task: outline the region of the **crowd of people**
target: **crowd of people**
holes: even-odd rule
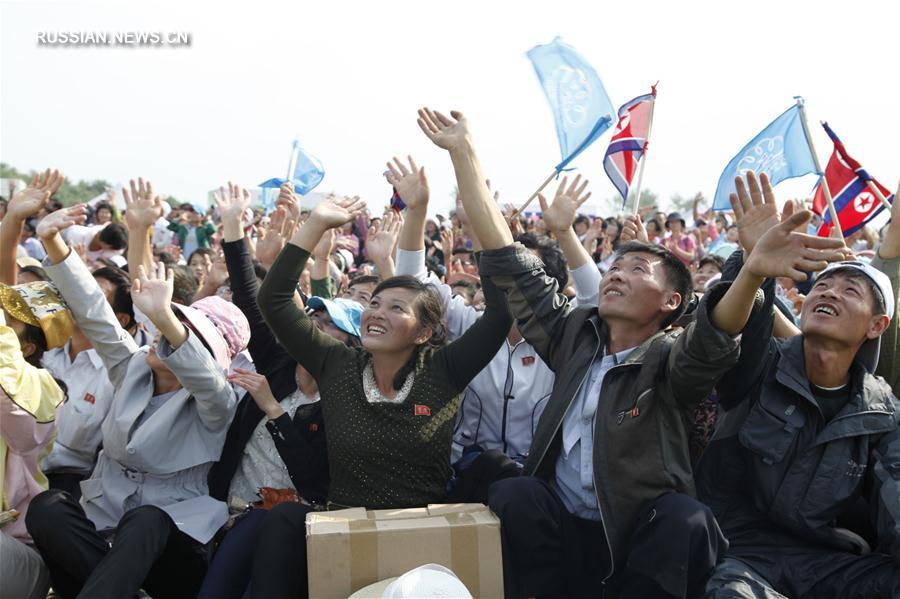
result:
[[[63,176],[49,169],[0,204],[0,478],[3,518],[0,534],[0,596],[122,597],[307,597],[305,518],[312,512],[352,507],[403,508],[439,503],[484,502],[500,519],[506,597],[739,598],[900,597],[900,341],[895,313],[900,283],[900,208],[894,205],[887,225],[844,239],[807,234],[812,214],[802,201],[786,201],[780,211],[766,174],[738,178],[729,213],[704,212],[700,195],[690,216],[646,210],[607,218],[580,213],[590,195],[587,179],[565,178],[534,214],[499,205],[479,162],[466,117],[421,109],[417,125],[450,159],[458,187],[455,211],[432,219],[426,173],[411,157],[387,163],[385,196],[395,198],[381,215],[358,197],[329,196],[310,210],[286,183],[271,213],[252,206],[249,191],[231,183],[220,188],[209,211],[162,202],[149,181],[139,178],[106,203],[62,207],[54,198]]]

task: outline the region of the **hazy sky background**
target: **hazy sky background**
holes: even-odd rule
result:
[[[522,202],[561,159],[551,115],[525,51],[558,35],[579,50],[598,71],[616,107],[661,81],[644,184],[664,197],[701,191],[710,199],[723,167],[748,140],[792,103],[794,95],[804,95],[820,162],[826,163],[832,147],[817,121],[826,118],[856,158],[886,186],[895,190],[900,172],[899,3],[882,1],[824,2],[791,1],[723,2],[526,2],[522,1],[229,3],[51,2],[33,1],[0,4],[0,159],[22,170],[58,166],[70,178],[121,181],[140,175],[151,178],[158,190],[188,201],[202,200],[208,190],[230,179],[249,187],[284,173],[293,137],[323,162],[327,176],[317,190],[359,194],[375,209],[383,206],[390,190],[381,175],[388,157],[412,153],[428,171],[435,208],[449,209],[454,180],[448,157],[425,138],[414,122],[419,105],[462,110],[470,119],[484,168],[505,201]],[[194,39],[190,48],[58,48],[37,46],[38,31],[187,31]],[[591,180],[595,198],[616,194],[601,166],[610,130],[575,162]],[[814,179],[810,176],[779,185],[780,198],[806,195]]]

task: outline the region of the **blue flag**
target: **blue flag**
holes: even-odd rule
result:
[[[729,195],[735,192],[734,179],[750,171],[757,173],[765,172],[773,185],[785,180],[816,172],[815,161],[803,126],[800,104],[796,104],[783,113],[771,123],[752,140],[728,163],[719,179],[713,204],[713,210],[730,210]]]
[[[301,195],[306,195],[320,183],[324,177],[324,170],[320,161],[302,149],[298,141],[294,139],[288,169],[288,174],[296,192]],[[272,178],[260,184],[260,188],[278,188],[289,179]]]
[[[563,161],[555,168],[560,171],[611,126],[615,111],[603,85],[595,70],[570,46],[557,37],[549,44],[536,46],[527,52],[553,112]]]

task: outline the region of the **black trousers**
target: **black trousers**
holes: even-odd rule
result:
[[[63,598],[117,599],[130,598],[142,587],[156,599],[172,597],[195,597],[205,575],[206,563],[197,542],[178,530],[171,518],[161,509],[151,506],[142,506],[126,513],[116,527],[112,548],[86,516],[80,505],[67,492],[50,489],[33,498],[26,516],[26,526],[49,569],[53,589]]]
[[[307,555],[305,522],[307,514],[314,511],[312,507],[297,503],[283,503],[269,510],[259,529],[250,585],[250,597],[254,599],[291,599],[308,597]]]
[[[662,495],[642,509],[634,528],[625,564],[616,564],[616,572],[605,584],[603,579],[609,569],[610,559],[602,523],[578,518],[570,514],[547,482],[534,476],[500,480],[491,487],[489,501],[492,511],[500,517],[506,597],[512,599],[527,597],[617,597],[623,599],[644,599],[701,596],[706,581],[727,544],[710,510],[704,505],[689,496],[673,492]]]

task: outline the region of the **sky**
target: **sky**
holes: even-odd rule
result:
[[[119,183],[139,175],[152,180],[156,189],[184,201],[203,202],[208,191],[230,180],[250,188],[271,177],[284,177],[293,138],[322,161],[327,175],[317,190],[359,195],[379,211],[391,193],[382,176],[387,158],[412,154],[426,169],[431,185],[433,211],[449,211],[455,181],[448,156],[423,136],[416,123],[416,109],[424,104],[443,111],[460,110],[467,115],[485,172],[505,202],[522,203],[561,160],[551,113],[525,51],[560,36],[594,65],[616,107],[660,81],[643,186],[662,196],[703,194],[711,199],[723,167],[757,132],[803,95],[817,154],[824,167],[832,148],[818,121],[827,119],[854,157],[892,191],[900,178],[900,85],[896,25],[900,20],[900,3],[863,0],[848,2],[761,0],[752,3],[646,1],[629,3],[544,1],[364,2],[47,2],[0,2],[0,160],[22,170],[58,167],[72,180],[100,178]],[[38,46],[39,32],[189,32],[192,45],[143,48]],[[601,167],[610,130],[574,162],[591,181],[594,198],[610,198],[616,193]],[[779,184],[775,191],[781,199],[808,196],[814,176]]]

